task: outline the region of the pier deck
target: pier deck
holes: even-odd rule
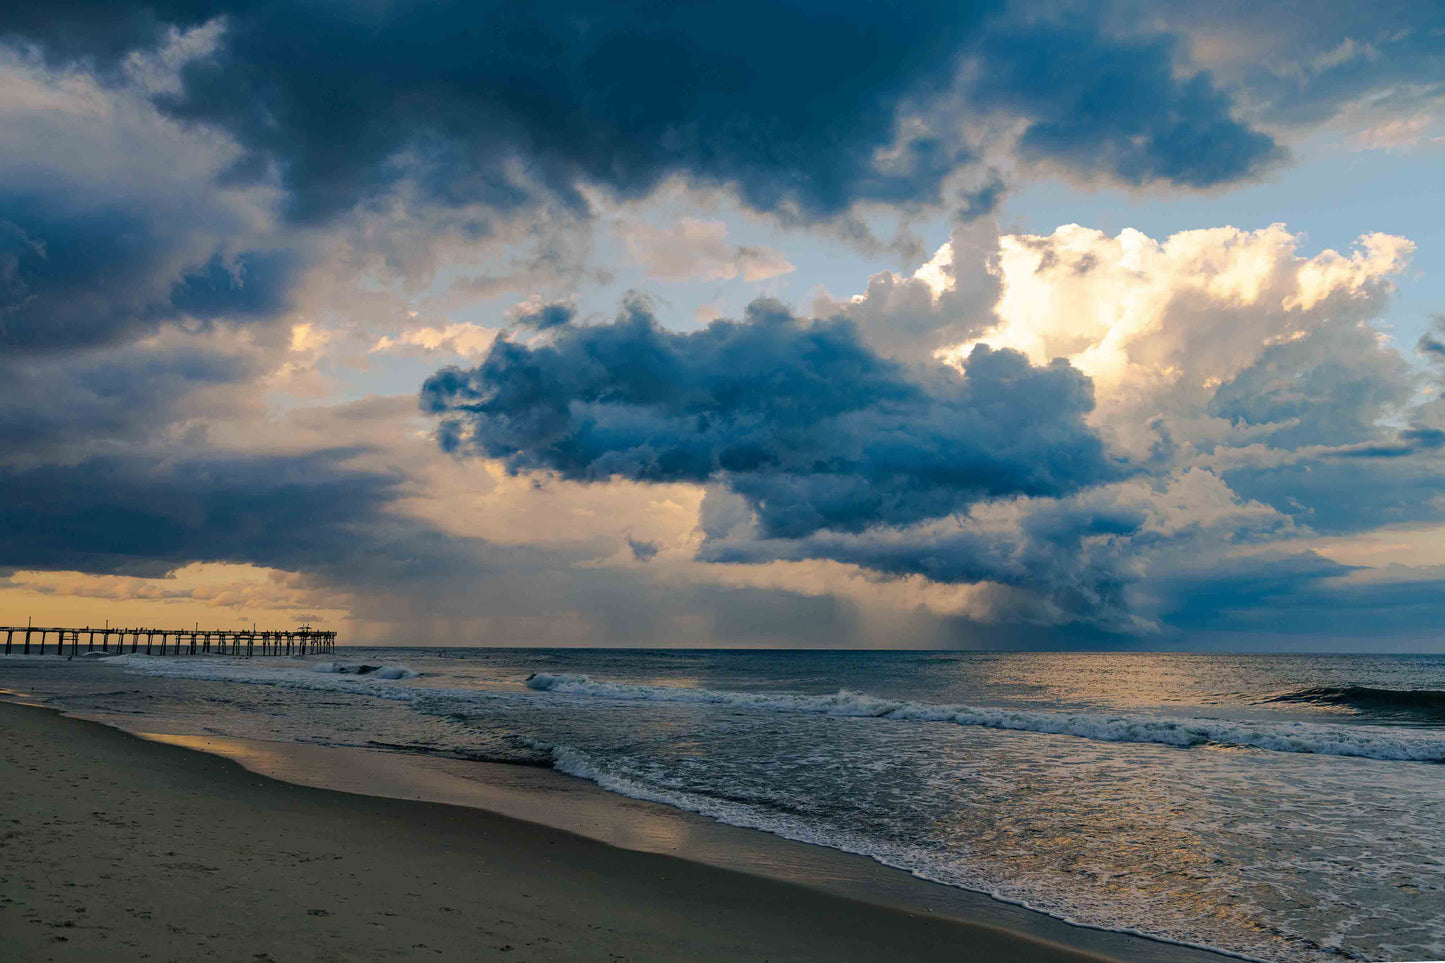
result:
[[[159,628],[0,626],[5,637],[4,654],[46,654],[48,639],[55,636],[53,655],[64,655],[68,643],[70,655],[98,651],[116,654],[144,652],[149,655],[177,655],[218,654],[249,657],[326,653],[335,650],[336,631],[309,629],[259,631],[237,630],[183,630]]]

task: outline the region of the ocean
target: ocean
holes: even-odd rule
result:
[[[1072,922],[1273,961],[1442,959],[1445,948],[1445,656],[1354,656],[1025,653],[350,648],[325,659],[125,656],[68,663],[52,657],[0,660],[0,679],[55,705],[138,729],[318,743],[551,767],[626,796],[660,802],[732,824],[859,854],[939,883],[983,892]]]

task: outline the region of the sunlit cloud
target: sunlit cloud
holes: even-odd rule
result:
[[[497,331],[472,323],[454,323],[443,327],[421,327],[379,338],[369,350],[373,353],[395,352],[405,349],[413,349],[429,353],[443,352],[469,358],[479,357],[485,353],[495,339]]]

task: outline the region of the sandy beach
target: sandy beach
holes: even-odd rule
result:
[[[1104,959],[1002,929],[919,915],[659,854],[622,849],[552,828],[470,808],[329,791],[268,779],[217,756],[153,742],[43,708],[0,703],[3,828],[0,832],[0,955],[7,960],[232,960],[243,961],[441,959],[552,960],[1075,960]]]

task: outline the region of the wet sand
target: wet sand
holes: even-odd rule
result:
[[[559,829],[475,808],[342,792],[269,779],[219,756],[152,741],[42,708],[0,703],[0,957],[8,961],[120,960],[353,961],[419,959],[538,961],[821,960],[1080,961],[1106,958],[1009,930],[865,902],[812,887],[657,853],[619,847]]]

